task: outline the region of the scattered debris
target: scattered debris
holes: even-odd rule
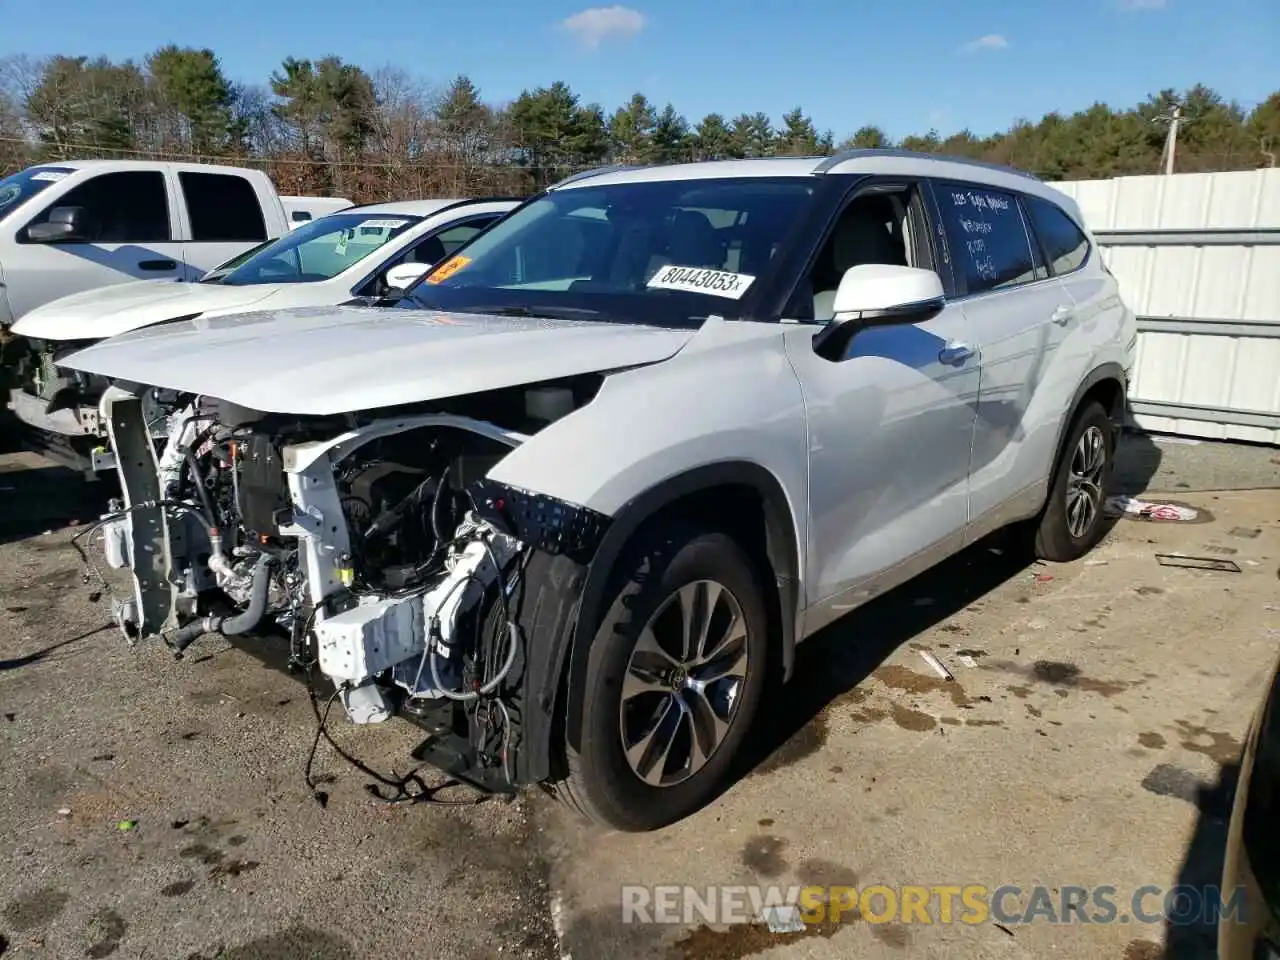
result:
[[[1130,516],[1145,520],[1174,521],[1193,521],[1198,517],[1198,513],[1194,508],[1168,503],[1154,503],[1123,495],[1108,497],[1105,510],[1110,516]]]
[[[997,556],[1003,556],[1004,551],[1002,549],[994,547],[989,548],[989,552]]]
[[[1008,927],[998,922],[994,924],[995,927],[1011,937],[1015,936],[1013,931]]]
[[[1226,572],[1240,573],[1241,569],[1237,564],[1229,560],[1207,557],[1186,556],[1178,554],[1155,554],[1156,562],[1163,566]]]
[[[1244,539],[1256,539],[1262,532],[1260,528],[1254,528],[1234,527],[1226,533],[1231,536]]]
[[[69,817],[72,813],[71,809],[66,807],[62,807],[57,811],[58,815],[64,817]]]
[[[116,828],[121,832],[129,832],[135,829],[137,825],[137,821],[129,819],[119,821]]]
[[[1034,578],[1036,582],[1050,582],[1055,578],[1051,575],[1047,574],[1035,574]]]
[[[964,666],[970,668],[977,668],[977,661],[972,656],[966,655],[958,655],[957,660]]]
[[[763,918],[770,932],[777,934],[786,933],[799,933],[804,931],[805,925],[797,905],[793,904],[767,905],[763,911]]]
[[[1110,564],[1108,559],[1091,559],[1085,561],[1085,566],[1101,566]]]
[[[949,681],[954,680],[954,677],[944,664],[931,652],[927,650],[919,650],[919,654],[943,679]]]

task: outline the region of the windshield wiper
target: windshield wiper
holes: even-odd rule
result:
[[[595,309],[561,306],[533,309],[525,305],[510,305],[508,306],[484,306],[469,308],[464,312],[505,316],[551,319],[598,319],[605,315]]]

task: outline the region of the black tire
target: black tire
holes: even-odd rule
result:
[[[735,756],[756,712],[767,671],[767,614],[756,569],[743,549],[727,535],[682,526],[663,529],[639,542],[617,574],[615,594],[588,652],[580,729],[567,746],[568,775],[555,792],[588,818],[606,827],[628,832],[652,831],[686,817],[711,801],[723,788]],[[678,604],[680,589],[712,580],[735,599],[745,628],[746,664],[727,713],[728,729],[701,767],[676,784],[655,785],[646,782],[632,766],[624,750],[623,683],[643,629],[670,602]],[[642,717],[650,702],[661,703],[673,694],[654,692],[629,701]],[[715,617],[733,616],[732,607],[716,600]],[[695,702],[687,691],[679,693],[682,702]],[[665,612],[656,625],[670,625]],[[673,746],[671,756],[679,758],[681,753]],[[717,627],[722,621],[712,618],[709,625]]]
[[[1059,456],[1044,509],[1034,525],[1033,549],[1037,558],[1055,562],[1068,562],[1078,559],[1094,547],[1106,532],[1104,508],[1112,474],[1115,445],[1115,427],[1103,406],[1094,400],[1083,406],[1075,417]],[[1101,465],[1096,472],[1096,497],[1086,488],[1093,501],[1092,519],[1078,524],[1073,519],[1073,508],[1070,494],[1075,483],[1073,474],[1078,474],[1084,452],[1081,448],[1082,439],[1093,431],[1101,435]],[[1085,471],[1091,476],[1095,475],[1093,471]]]

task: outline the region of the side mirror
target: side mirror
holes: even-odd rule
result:
[[[390,289],[404,290],[408,289],[430,269],[432,265],[413,262],[405,262],[390,268],[385,275],[385,281]]]
[[[27,230],[27,237],[31,242],[46,243],[81,241],[87,239],[87,213],[83,207],[75,206],[56,207],[51,210],[47,221],[29,226]]]
[[[893,265],[865,264],[849,268],[844,274],[836,291],[833,306],[834,322],[854,320],[869,325],[909,322],[923,314],[939,309],[944,305],[945,295],[940,277],[932,270]]]

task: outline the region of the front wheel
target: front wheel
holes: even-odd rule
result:
[[[1052,479],[1048,499],[1035,532],[1034,547],[1036,555],[1042,559],[1058,562],[1068,562],[1079,558],[1095,546],[1105,532],[1104,511],[1113,468],[1115,428],[1101,404],[1093,401],[1081,409],[1072,425],[1055,474]]]
[[[756,712],[767,666],[767,617],[756,570],[747,554],[725,534],[689,529],[669,529],[648,538],[633,555],[589,652],[577,749],[568,749],[569,775],[560,788],[566,799],[591,819],[615,829],[637,832],[656,829],[689,815],[710,801],[722,788],[734,756]]]

